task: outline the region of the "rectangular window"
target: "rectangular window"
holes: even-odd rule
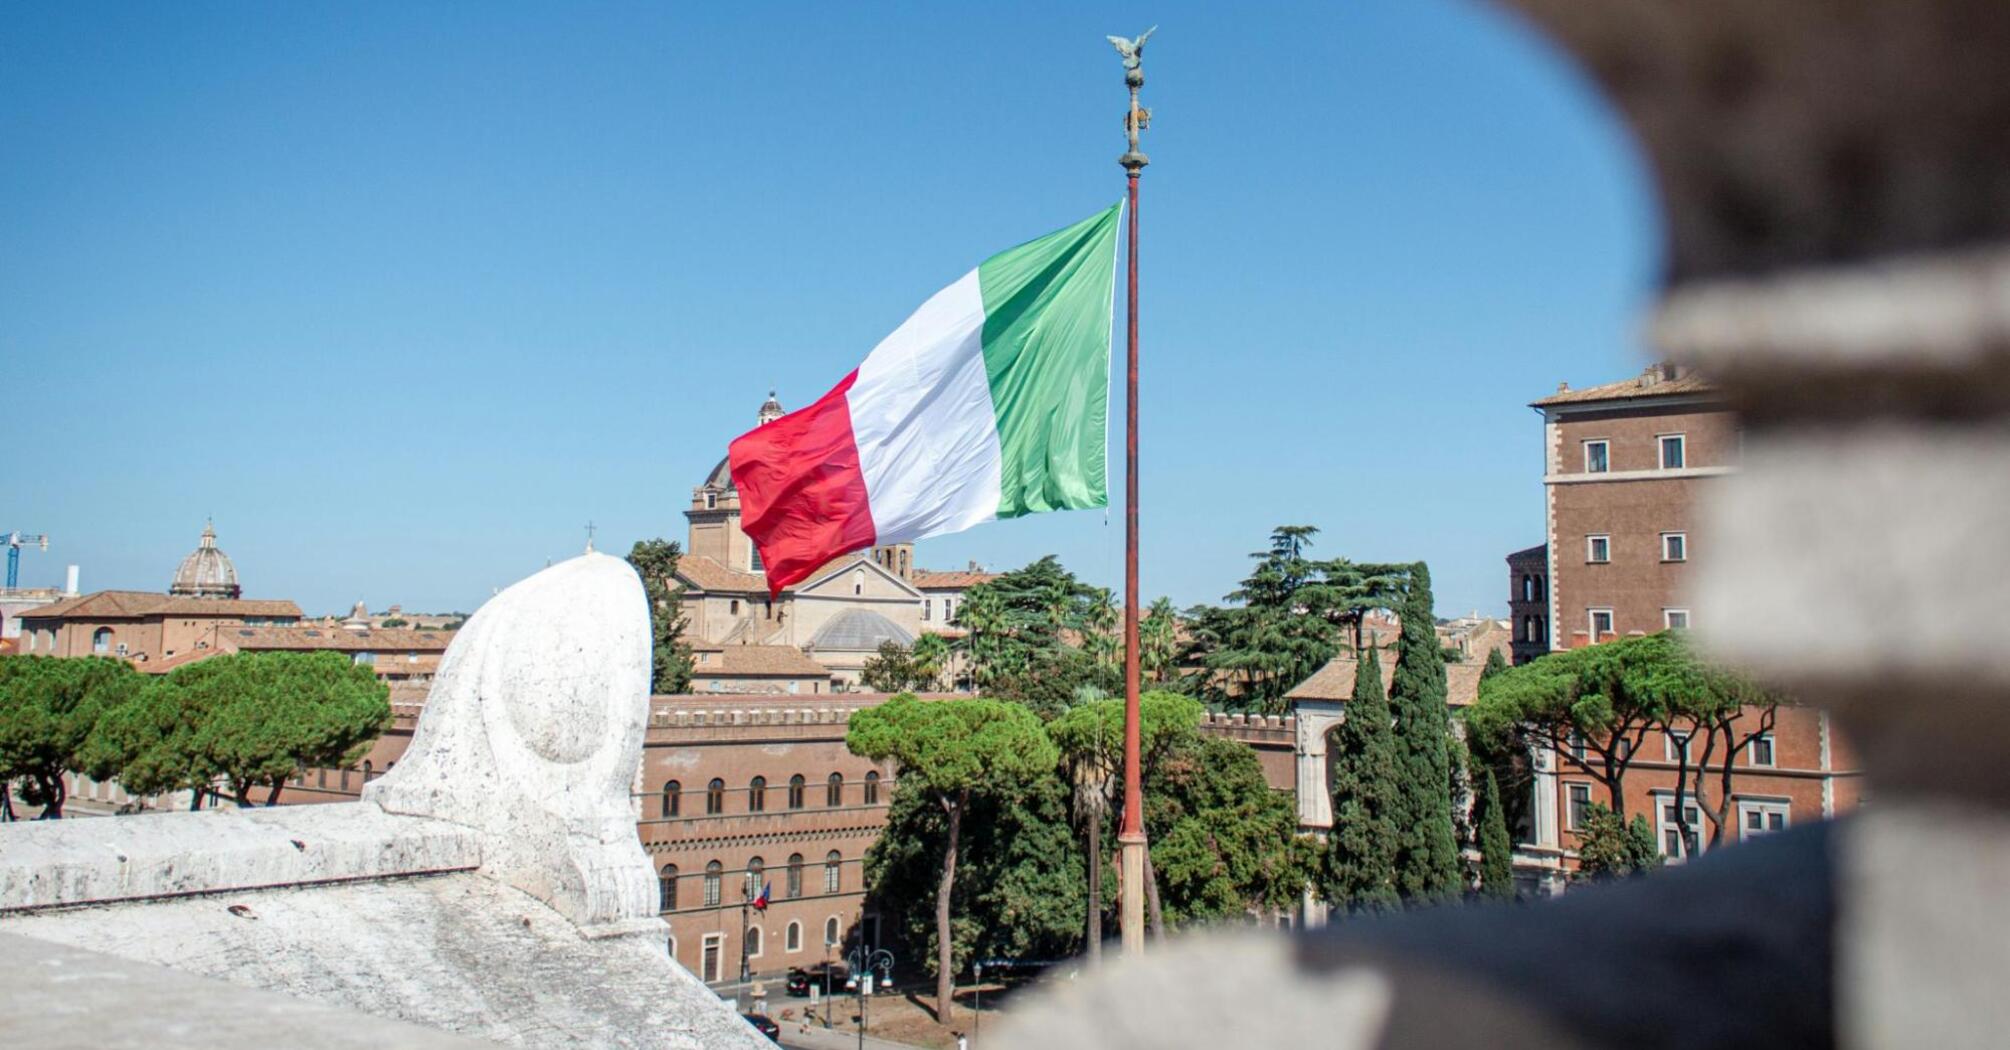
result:
[[[1686,833],[1682,822],[1677,822],[1676,807],[1672,801],[1661,801],[1657,797],[1658,837],[1664,856],[1677,860],[1700,854],[1703,850],[1700,808],[1693,803],[1685,802],[1681,814],[1686,826]]]
[[[1581,733],[1573,730],[1567,738],[1568,752],[1576,761],[1583,762],[1586,758],[1587,748],[1585,740]]]
[[[933,601],[931,598],[925,598],[923,603],[922,616],[923,621],[932,621]]]
[[[1686,759],[1692,754],[1691,744],[1693,736],[1691,732],[1670,730],[1664,738],[1664,756],[1667,761],[1673,762],[1678,760],[1678,756]]]
[[[703,939],[703,949],[701,971],[701,980],[709,983],[721,980],[722,945],[723,934],[706,934]]]
[[[1678,532],[1661,533],[1662,560],[1669,562],[1680,562],[1686,560],[1686,534]]]
[[[1589,625],[1594,643],[1615,633],[1614,626],[1613,612],[1609,609],[1594,609],[1589,611]]]
[[[1606,535],[1592,535],[1587,537],[1587,561],[1591,563],[1609,563],[1611,554],[1611,544],[1610,537]]]
[[[1586,810],[1591,800],[1590,785],[1585,783],[1570,783],[1566,785],[1567,801],[1567,829],[1575,831],[1582,827]]]
[[[1686,629],[1690,626],[1689,619],[1689,611],[1685,609],[1664,609],[1664,627],[1672,629]]]
[[[1776,764],[1774,739],[1771,733],[1766,733],[1753,738],[1747,746],[1748,762],[1751,766],[1763,767],[1772,767]]]
[[[1738,804],[1740,836],[1741,840],[1748,839],[1784,830],[1790,825],[1790,805],[1784,802],[1740,800]]]
[[[1584,468],[1587,473],[1604,473],[1609,471],[1609,444],[1607,440],[1584,441]]]
[[[1684,435],[1675,434],[1659,436],[1660,463],[1661,469],[1682,469],[1686,463],[1686,444]]]

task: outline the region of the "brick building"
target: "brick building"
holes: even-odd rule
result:
[[[1710,613],[1691,598],[1692,561],[1710,557],[1710,539],[1696,511],[1715,483],[1737,469],[1741,425],[1713,384],[1698,375],[1656,364],[1634,378],[1580,390],[1565,387],[1531,404],[1543,417],[1547,542],[1507,556],[1514,662],[1523,664],[1547,652],[1693,626]],[[1833,815],[1856,805],[1861,789],[1856,758],[1820,709],[1781,706],[1770,728],[1758,725],[1759,712],[1748,709],[1733,728],[1739,738],[1766,728],[1735,760],[1725,841],[1732,842]],[[1582,755],[1541,750],[1535,755],[1534,802],[1520,848],[1525,858],[1555,878],[1575,865],[1576,833],[1584,808],[1594,801],[1647,817],[1664,855],[1675,858],[1709,848],[1711,817],[1693,798],[1684,803],[1693,840],[1681,837],[1674,802],[1681,739],[1650,730],[1635,750],[1618,801],[1590,776]],[[1709,763],[1712,791],[1722,769],[1722,747]],[[1691,748],[1691,763],[1702,761],[1699,742]]]
[[[765,912],[746,909],[748,972],[766,977],[842,955],[861,941],[878,944],[880,920],[865,907],[864,857],[884,826],[896,779],[894,768],[851,755],[844,742],[851,713],[886,701],[886,694],[851,693],[811,697],[687,695],[653,697],[636,794],[637,832],[659,875],[659,898],[679,962],[706,981],[731,981],[740,974],[741,907],[766,884],[772,900]],[[426,698],[423,687],[393,686],[394,724],[353,770],[305,770],[282,794],[283,805],[355,800],[367,780],[387,771],[403,754]],[[1252,746],[1272,790],[1291,791],[1294,784],[1294,720],[1283,717],[1211,715],[1202,729]],[[827,955],[826,942],[835,939],[836,955]]]

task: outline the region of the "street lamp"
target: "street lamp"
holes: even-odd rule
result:
[[[863,945],[847,955],[847,963],[855,980],[860,1010],[859,1039],[859,1049],[863,1050],[867,1023],[868,1000],[873,993],[873,972],[883,971],[889,984],[895,959],[891,952],[883,949],[867,949]]]

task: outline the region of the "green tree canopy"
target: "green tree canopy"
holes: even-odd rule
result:
[[[659,694],[681,694],[689,691],[693,668],[692,651],[682,635],[686,626],[681,603],[682,589],[675,581],[674,575],[681,556],[681,548],[677,542],[658,539],[637,540],[626,559],[642,580],[651,615],[652,659],[652,692]]]
[[[1594,802],[1586,807],[1580,823],[1579,868],[1576,877],[1593,880],[1607,879],[1642,873],[1660,865],[1661,861],[1652,833],[1643,817],[1635,815],[1630,821],[1601,804]]]
[[[1177,925],[1238,919],[1250,912],[1288,908],[1297,903],[1317,863],[1317,849],[1310,839],[1298,836],[1296,812],[1289,794],[1270,789],[1254,750],[1243,742],[1212,735],[1190,734],[1171,747],[1153,767],[1146,787],[1145,806],[1153,871],[1167,918]]]
[[[891,759],[899,766],[896,794],[914,793],[924,796],[944,813],[942,865],[936,894],[937,988],[938,1018],[946,1021],[950,1013],[954,942],[951,920],[962,824],[974,798],[1019,796],[1043,777],[1050,781],[1060,757],[1035,714],[1020,705],[981,698],[922,701],[909,694],[854,714],[847,730],[847,745],[853,753],[879,761]]]
[[[1358,636],[1359,621],[1368,610],[1389,604],[1398,593],[1403,567],[1358,564],[1344,558],[1324,561],[1312,559],[1306,553],[1319,529],[1304,525],[1283,525],[1273,530],[1268,549],[1250,555],[1257,563],[1238,588],[1227,595],[1228,607],[1195,609],[1186,659],[1204,669],[1200,695],[1213,704],[1274,714],[1284,711],[1284,695],[1349,644],[1349,627]]]
[[[1116,616],[1107,591],[1082,582],[1050,555],[967,590],[953,622],[967,632],[961,644],[967,654],[973,687],[988,696],[1019,701],[1048,717],[1066,708],[1079,688],[1088,684],[1108,693],[1120,685],[1121,641],[1115,638]]]
[[[1492,748],[1525,737],[1554,750],[1566,767],[1578,768],[1605,787],[1617,815],[1625,817],[1623,780],[1646,735],[1655,728],[1691,716],[1709,717],[1745,696],[1736,679],[1708,668],[1677,638],[1666,632],[1551,653],[1482,680],[1478,701],[1465,713],[1469,731]]]
[[[1446,678],[1441,646],[1436,637],[1430,574],[1422,562],[1410,566],[1401,613],[1397,663],[1390,690],[1402,775],[1404,802],[1399,826],[1405,839],[1397,857],[1397,890],[1407,900],[1436,900],[1459,893],[1460,869],[1451,805],[1452,772],[1447,743],[1450,736]]]
[[[123,660],[96,657],[68,659],[40,656],[0,656],[0,796],[12,781],[20,781],[22,800],[43,807],[42,819],[60,819],[66,799],[65,773],[85,769],[82,753],[93,730],[107,713],[121,709],[139,692],[143,677]],[[11,815],[11,795],[4,802]]]
[[[1333,807],[1333,822],[1323,889],[1331,906],[1355,912],[1385,910],[1397,904],[1396,859],[1403,836],[1400,821],[1406,816],[1403,779],[1405,771],[1395,733],[1395,721],[1382,684],[1378,651],[1369,649],[1358,666],[1345,720],[1331,732],[1329,780]]]
[[[82,755],[93,775],[113,770],[128,790],[141,795],[186,788],[202,791],[221,778],[239,805],[249,805],[253,789],[268,787],[267,804],[276,803],[288,777],[305,767],[349,768],[391,721],[387,687],[368,669],[335,652],[315,652],[242,652],[213,656],[148,682],[137,698],[109,713],[99,724]]]
[[[1485,774],[1477,817],[1480,858],[1480,888],[1484,896],[1495,899],[1511,899],[1515,894],[1512,867],[1512,845],[1506,822],[1497,780],[1490,769]]]

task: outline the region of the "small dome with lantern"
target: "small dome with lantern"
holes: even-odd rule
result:
[[[242,595],[234,566],[229,557],[216,546],[216,535],[212,523],[206,522],[197,549],[186,556],[175,574],[168,592],[172,596],[218,599],[237,599]]]

